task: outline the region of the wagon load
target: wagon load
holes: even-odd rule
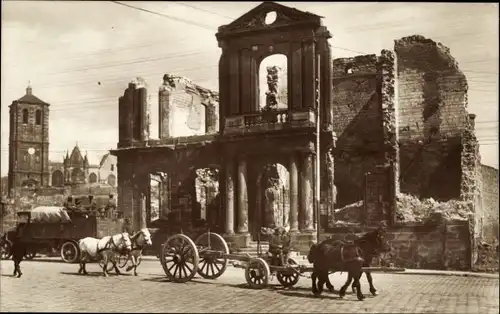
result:
[[[31,210],[31,222],[57,223],[70,223],[71,219],[66,211],[63,207],[51,206],[44,206],[40,207],[37,207]]]

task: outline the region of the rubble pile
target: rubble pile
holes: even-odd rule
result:
[[[396,199],[397,203],[397,212],[396,217],[398,221],[405,222],[424,222],[431,217],[437,214],[441,215],[445,220],[467,220],[472,213],[467,202],[456,200],[450,200],[446,202],[441,202],[437,201],[432,198],[421,200],[416,197],[406,194],[399,194]]]

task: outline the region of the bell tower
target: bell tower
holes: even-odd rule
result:
[[[8,176],[9,190],[9,196],[13,189],[20,187],[34,187],[47,186],[49,183],[49,164],[48,160],[49,144],[49,104],[39,99],[33,94],[31,84],[26,89],[26,94],[18,100],[13,101],[9,108],[10,119],[9,146],[9,172]]]

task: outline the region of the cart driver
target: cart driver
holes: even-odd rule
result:
[[[273,260],[273,264],[278,265],[286,265],[288,258],[288,254],[290,241],[290,237],[287,234],[285,229],[281,227],[277,227],[274,229],[274,233],[271,237],[269,245],[269,251],[272,255]]]

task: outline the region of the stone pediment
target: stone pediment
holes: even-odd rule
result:
[[[227,35],[233,33],[237,33],[276,28],[286,26],[291,26],[309,23],[317,24],[318,27],[321,26],[321,18],[323,17],[311,13],[302,11],[273,2],[266,1],[243,15],[231,23],[220,27],[218,35]],[[275,21],[269,24],[266,24],[266,15],[271,12],[276,12],[276,17]]]

